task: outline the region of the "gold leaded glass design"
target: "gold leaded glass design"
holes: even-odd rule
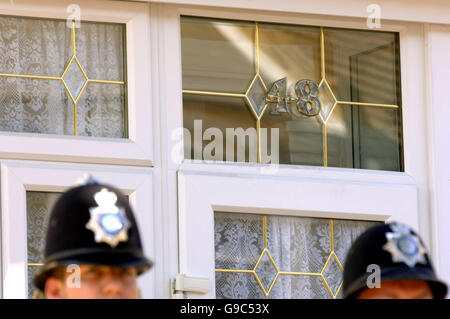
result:
[[[185,158],[209,160],[230,160],[263,163],[272,150],[271,139],[273,127],[279,129],[279,163],[309,165],[375,169],[399,171],[403,170],[399,57],[398,33],[320,27],[288,25],[191,17],[181,17],[184,127],[189,130],[191,137],[198,138],[200,129],[205,130],[210,127],[219,128],[225,137],[225,128],[256,128],[256,142],[249,138],[245,140],[245,159],[227,156],[228,149],[224,146],[212,155],[194,149],[194,143],[185,141]],[[317,97],[321,107],[319,112],[312,117],[299,112],[298,102],[301,98],[299,89],[295,84],[302,80],[310,80],[318,86]],[[212,146],[215,140],[208,144],[210,137],[204,137],[201,141],[202,150]],[[254,143],[258,154],[253,158],[248,152]],[[312,115],[314,105],[306,103],[303,107]],[[202,120],[202,127],[195,126],[197,120]],[[312,90],[308,87],[304,93],[310,94]],[[286,107],[286,111],[281,112],[283,103]],[[266,137],[262,129],[268,129]],[[278,90],[272,90],[278,84]]]
[[[352,243],[361,233],[378,222],[329,219],[247,214],[215,212],[215,221],[216,298],[341,298],[343,266],[346,254]]]
[[[5,131],[122,138],[127,136],[126,128],[125,51],[125,26],[121,24],[86,22],[79,22],[79,28],[75,21],[41,19],[20,17],[0,16],[0,130]]]

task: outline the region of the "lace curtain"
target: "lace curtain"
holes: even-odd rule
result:
[[[74,135],[74,105],[63,85],[61,80],[44,78],[47,77],[61,77],[72,57],[72,29],[67,27],[65,20],[55,20],[0,16],[0,131]],[[75,29],[76,55],[89,80],[125,81],[124,46],[124,26],[119,24],[81,22],[81,27]],[[77,103],[77,135],[120,138],[126,137],[125,122],[125,89],[124,84],[88,82]],[[85,80],[82,72],[74,61],[73,69],[64,78],[70,90],[76,95],[80,92]],[[10,75],[27,75],[45,77],[38,79],[28,77],[24,78]]]
[[[28,289],[29,297],[32,297],[34,289],[31,281],[33,274],[44,261],[43,254],[44,256],[45,238],[47,230],[48,217],[50,212],[60,195],[59,193],[43,192],[34,192],[30,191],[26,193],[27,223],[27,242],[28,250],[27,248],[28,264]]]
[[[363,231],[377,223],[377,222],[277,216],[268,216],[248,214],[222,213],[215,213],[216,288],[216,298],[229,298],[248,299],[269,297],[270,298],[341,298],[342,271],[340,267],[344,265],[346,254],[352,243]]]

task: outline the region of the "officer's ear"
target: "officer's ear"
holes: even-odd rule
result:
[[[45,287],[45,295],[47,299],[63,299],[64,297],[63,285],[63,281],[54,277],[50,277],[46,280]]]

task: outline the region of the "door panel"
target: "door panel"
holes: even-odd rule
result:
[[[408,176],[381,176],[370,182],[354,182],[368,173],[345,172],[340,178],[324,168],[288,170],[281,167],[275,175],[250,174],[248,167],[228,166],[226,172],[217,165],[183,164],[178,174],[180,272],[189,276],[207,278],[212,282],[211,291],[204,295],[187,293],[187,298],[330,298],[339,297],[342,269],[345,262],[345,255],[353,240],[366,228],[377,223],[394,220],[403,222],[417,229],[417,189]]]

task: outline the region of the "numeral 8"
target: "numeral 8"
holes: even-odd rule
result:
[[[318,98],[319,92],[319,87],[314,81],[308,80],[301,80],[296,83],[295,90],[298,100],[296,104],[298,111],[302,114],[308,116],[314,116],[318,115],[321,109],[321,104]]]

